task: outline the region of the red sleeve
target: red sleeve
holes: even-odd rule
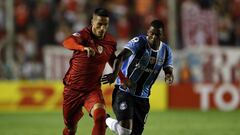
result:
[[[63,41],[63,46],[68,49],[73,50],[77,50],[84,51],[84,46],[80,44],[78,44],[77,38],[74,36],[72,35],[70,36]]]
[[[124,83],[127,79],[128,81],[128,78],[124,76],[124,75],[121,70],[120,70],[118,74],[119,78],[121,82],[122,83]]]

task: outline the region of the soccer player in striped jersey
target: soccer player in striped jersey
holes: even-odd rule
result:
[[[157,78],[162,68],[165,74],[165,81],[170,85],[173,81],[173,67],[172,52],[168,45],[161,41],[163,34],[163,23],[158,20],[153,20],[147,32],[147,35],[142,35],[135,37],[127,43],[125,47],[121,53],[117,57],[117,59],[114,65],[113,73],[109,74],[103,76],[101,81],[105,84],[106,83],[113,83],[117,77],[117,79],[114,91],[113,92],[112,104],[113,110],[116,116],[117,120],[110,118],[110,117],[106,119],[106,123],[109,128],[116,133],[120,135],[141,135],[144,129],[144,125],[150,108],[149,103],[149,97],[151,93],[151,88],[153,84]],[[124,81],[121,81],[117,75],[119,71],[122,71],[126,78]]]

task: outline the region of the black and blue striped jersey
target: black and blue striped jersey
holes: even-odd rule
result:
[[[164,68],[168,66],[173,66],[172,54],[172,50],[168,47],[168,45],[162,42],[160,42],[160,46],[158,50],[153,50],[149,45],[147,41],[147,37],[145,35],[141,35],[139,36],[134,38],[127,43],[124,48],[129,49],[132,53],[132,54],[129,58],[124,61],[123,62],[123,66],[122,64],[121,70],[125,76],[129,78],[129,79],[135,83],[132,84],[136,84],[130,89],[123,89],[120,85],[120,90],[130,93],[135,96],[143,98],[148,98],[150,95],[150,90],[153,84],[157,78],[162,68]],[[118,76],[116,84],[119,85],[121,84],[119,77]]]

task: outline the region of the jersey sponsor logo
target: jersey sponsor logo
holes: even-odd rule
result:
[[[127,105],[125,101],[123,101],[122,103],[121,101],[119,108],[120,110],[124,110],[127,109]]]
[[[151,73],[155,71],[154,70],[149,68],[145,68],[144,71],[147,72]]]
[[[103,47],[99,45],[97,48],[98,52],[101,54],[103,51]]]
[[[135,69],[136,67],[138,69],[139,67],[141,71],[142,70],[146,72],[153,73],[153,71],[155,75],[156,73],[157,75],[158,71],[157,69],[146,68],[145,66],[141,66],[140,63],[138,63],[135,65]]]
[[[154,64],[156,62],[156,58],[154,57],[150,57],[150,64]]]
[[[158,71],[156,68],[155,70],[153,69],[141,67],[141,71],[142,70],[149,73],[153,73],[153,71],[155,75],[156,73],[157,75]]]

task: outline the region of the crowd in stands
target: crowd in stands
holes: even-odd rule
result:
[[[239,85],[240,83],[240,52],[239,54],[240,49],[237,50],[232,48],[233,49],[216,49],[218,50],[206,48],[204,49],[196,49],[180,51],[180,53],[175,54],[175,60],[174,64],[175,74],[175,83],[184,83],[182,84],[191,83],[203,83],[210,84],[233,83]]]
[[[179,22],[178,20],[179,35],[178,37],[180,42],[177,44],[177,48],[183,48],[191,46],[225,46],[240,47],[240,1],[238,0],[180,0],[178,5],[180,5],[178,9],[178,16]]]
[[[161,19],[165,25],[165,40],[167,43],[169,35],[167,33],[168,21],[168,13],[169,9],[167,0],[14,0],[14,46],[13,44],[14,50],[13,52],[15,67],[10,69],[6,58],[6,50],[7,46],[4,41],[6,36],[6,8],[5,4],[8,0],[3,0],[0,4],[0,79],[44,79],[44,69],[42,48],[45,46],[60,46],[64,38],[90,24],[91,15],[96,7],[105,7],[110,11],[111,16],[109,32],[115,36],[118,42],[120,47],[134,36],[145,33],[146,27],[151,20],[155,18]],[[179,11],[183,10],[184,4],[189,3],[190,6],[198,6],[199,9],[213,11],[217,18],[215,26],[217,26],[217,43],[221,46],[231,46],[240,47],[240,0],[176,0],[176,6]],[[177,32],[179,42],[176,43],[176,49],[183,49],[185,45],[182,31],[183,29],[181,21],[182,16],[181,12],[177,12],[178,21],[176,23],[179,29]]]

